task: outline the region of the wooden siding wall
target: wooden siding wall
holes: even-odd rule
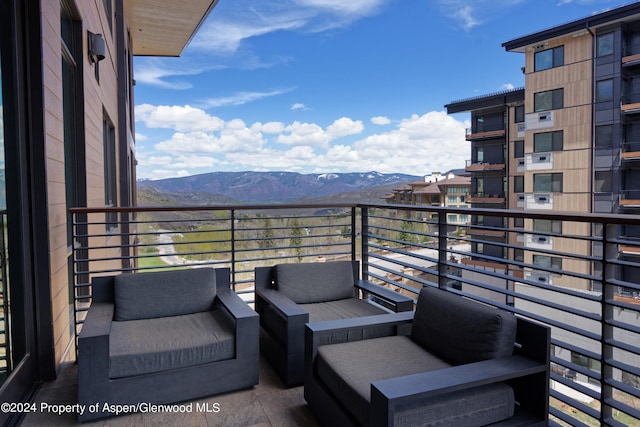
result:
[[[53,326],[56,365],[73,355],[73,307],[69,297],[72,284],[68,272],[70,249],[67,244],[67,214],[66,210],[63,105],[61,26],[61,0],[42,0],[43,57],[46,163],[48,207],[50,267],[51,274],[50,281],[52,298]],[[103,118],[105,113],[117,129],[118,125],[118,107],[115,22],[110,30],[102,0],[69,0],[70,4],[76,9],[82,30],[82,53],[77,57],[78,69],[82,69],[83,87],[82,97],[84,101],[79,107],[78,114],[84,114],[84,127],[87,201],[87,206],[104,206],[104,181]],[[99,81],[95,78],[94,69],[95,65],[90,62],[87,53],[87,31],[103,34],[106,44],[106,58],[99,62]]]

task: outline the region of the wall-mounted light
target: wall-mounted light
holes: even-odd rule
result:
[[[88,54],[91,62],[95,63],[104,59],[106,54],[106,44],[102,34],[96,34],[88,31]]]

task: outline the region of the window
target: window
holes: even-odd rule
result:
[[[562,221],[557,220],[537,219],[533,219],[533,230],[536,232],[562,234]]]
[[[112,0],[103,0],[103,4],[108,23],[110,31],[114,30],[113,29],[113,25],[112,20],[113,22],[113,13]]]
[[[514,141],[514,158],[521,158],[525,156],[524,147],[524,141]]]
[[[550,132],[540,133],[534,134],[534,152],[563,151],[563,131],[556,131]]]
[[[533,264],[537,266],[556,269],[561,270],[562,268],[562,258],[558,257],[554,257],[545,255],[533,255]]]
[[[459,222],[468,223],[469,221],[469,215],[464,214],[460,214],[462,215],[459,215]]]
[[[517,228],[524,228],[524,218],[514,218],[514,227]]]
[[[458,197],[456,196],[448,196],[448,203],[450,204],[457,203],[458,201]]]
[[[514,123],[521,123],[525,121],[524,106],[525,105],[514,106]]]
[[[107,116],[103,117],[103,143],[104,165],[105,206],[109,207],[113,207],[117,206],[117,186],[116,163],[116,147],[115,128]],[[107,233],[117,227],[117,212],[107,212],[105,220]]]
[[[514,176],[514,192],[517,193],[523,193],[524,191],[524,176]]]
[[[475,148],[476,154],[476,162],[479,163],[483,163],[484,161],[484,148],[482,147],[477,147]]]
[[[539,92],[534,94],[534,111],[537,112],[563,108],[563,88],[559,88],[561,89],[557,89],[543,92]]]
[[[454,223],[458,222],[458,216],[454,214],[448,214],[447,217],[447,221],[450,223]]]
[[[613,79],[606,79],[608,80],[603,80],[596,82],[596,102],[602,102],[609,101],[613,100]]]
[[[543,173],[541,174],[534,174],[534,192],[563,192],[563,173]]]
[[[598,57],[613,54],[614,52],[614,33],[606,33],[608,34],[599,35],[597,38],[597,44],[596,48],[597,50],[596,54]]]
[[[609,148],[613,146],[613,125],[605,125],[601,126],[597,126],[595,130],[595,144],[597,148]]]
[[[535,66],[534,64],[535,71],[540,71],[564,65],[564,47],[560,46],[554,48],[541,51],[535,53],[534,60]]]
[[[612,192],[613,184],[612,171],[608,170],[606,171],[596,171],[594,178],[594,192],[599,193],[608,193]]]
[[[523,262],[524,260],[524,250],[522,249],[514,249],[514,260],[516,261]]]

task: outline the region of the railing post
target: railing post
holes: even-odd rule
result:
[[[369,245],[368,240],[369,232],[368,209],[367,207],[361,207],[361,258],[362,280],[368,280],[368,261]]]
[[[230,209],[231,233],[231,260],[230,264],[231,274],[231,286],[234,291],[236,290],[236,278],[235,274],[236,270],[236,261],[235,257],[236,249],[235,223],[235,209]]]
[[[606,362],[614,358],[612,346],[608,342],[614,340],[614,328],[608,321],[614,319],[614,307],[607,301],[613,301],[615,297],[615,285],[611,284],[609,280],[617,278],[618,274],[616,265],[607,261],[618,257],[618,248],[617,244],[609,241],[611,235],[614,239],[618,232],[618,225],[603,223],[603,248],[602,271],[603,277],[602,288],[601,353],[601,374],[600,419],[601,425],[607,425],[609,420],[613,418],[613,408],[607,404],[608,399],[613,399],[613,387],[606,382],[613,378],[613,367]]]
[[[352,260],[356,260],[357,254],[356,248],[357,242],[356,218],[356,208],[355,206],[351,208],[351,252]]]
[[[440,211],[438,214],[438,284],[439,288],[447,288],[448,280],[446,276],[447,272],[447,242],[448,244],[447,227],[446,212]]]

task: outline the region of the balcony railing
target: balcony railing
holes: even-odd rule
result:
[[[552,425],[639,425],[640,417],[640,257],[628,255],[629,248],[638,247],[638,241],[620,236],[625,225],[639,224],[640,216],[531,212],[496,209],[474,209],[400,205],[346,204],[339,205],[239,206],[184,208],[74,209],[74,268],[76,328],[79,332],[91,298],[90,279],[95,276],[167,268],[188,268],[206,265],[231,267],[233,286],[249,304],[253,302],[253,271],[256,266],[287,262],[305,262],[341,259],[360,259],[363,277],[415,298],[423,286],[443,287],[477,300],[513,311],[517,314],[548,325],[552,328],[550,415]],[[486,224],[490,217],[500,217],[499,224],[513,224],[515,218],[529,226],[533,220],[552,220],[561,225],[561,233],[495,226],[485,227],[476,225],[481,218]],[[551,245],[526,246],[521,233],[548,236]],[[448,224],[449,215],[470,214],[475,225]],[[109,225],[116,212],[118,227]]]

